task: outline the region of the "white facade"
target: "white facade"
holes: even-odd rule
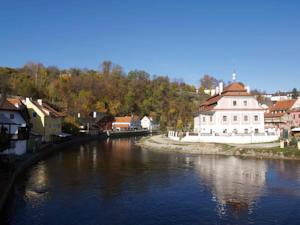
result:
[[[141,126],[143,129],[152,130],[152,118],[150,117],[144,116],[141,121]]]
[[[282,96],[273,96],[269,99],[271,99],[271,101],[275,102],[279,101],[290,100],[292,99],[292,96],[284,95]]]
[[[257,101],[254,97],[250,96],[223,96],[217,103],[213,110],[204,113],[200,113],[197,117],[194,118],[195,125],[194,126],[194,132],[211,134],[216,133],[216,134],[241,133],[245,134],[250,133],[264,133],[264,111],[259,105]]]
[[[5,125],[3,126],[7,128],[7,132],[10,134],[18,135],[18,128],[21,127],[26,127],[27,125],[26,121],[25,120],[22,116],[19,111],[13,111],[5,110],[1,110],[0,113],[1,114],[5,117],[9,119],[10,121],[14,123],[15,124],[9,125]]]

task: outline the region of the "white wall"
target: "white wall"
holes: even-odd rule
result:
[[[195,117],[194,118],[194,132],[196,133],[200,132],[201,128],[200,130],[200,116],[199,115]]]
[[[23,124],[25,128],[26,124],[26,122],[19,112],[15,111],[0,111],[0,114],[3,114],[4,116],[12,121],[17,124],[21,124],[19,125],[11,125],[11,130],[10,134],[18,134],[18,127],[22,124]],[[14,116],[14,117],[12,120],[10,117],[11,114],[15,115]],[[5,126],[8,130],[9,125]],[[9,130],[8,131],[9,133]]]
[[[151,128],[151,120],[146,116],[144,116],[141,121],[141,127],[144,129],[146,129],[150,130]]]
[[[264,111],[247,111],[225,110],[215,112],[212,116],[212,120],[210,119],[211,115],[200,115],[200,118],[194,119],[195,125],[200,119],[200,125],[198,129],[202,133],[223,133],[226,128],[227,133],[232,133],[235,129],[239,133],[244,133],[247,128],[249,133],[254,132],[256,128],[260,134],[264,132]],[[244,117],[246,114],[248,117],[248,121],[244,121]],[[223,116],[226,116],[227,120],[225,123],[223,120]],[[258,116],[258,121],[255,121],[255,116]],[[233,121],[235,116],[237,117],[237,121]]]
[[[241,144],[258,143],[262,143],[278,141],[279,137],[278,135],[259,136],[253,135],[248,135],[246,136],[186,136],[181,139],[182,142],[198,142],[217,143],[234,143]]]
[[[195,132],[208,133],[222,133],[226,130],[227,133],[231,133],[235,132],[240,133],[245,133],[245,129],[247,129],[249,133],[253,132],[257,129],[259,134],[264,132],[264,112],[262,107],[258,103],[256,99],[252,96],[223,96],[218,102],[213,111],[208,112],[200,114],[198,118],[194,118]],[[226,116],[227,120],[225,123],[223,120],[223,116]],[[244,121],[244,116],[248,116],[248,121]],[[258,122],[253,118],[258,115]],[[237,121],[234,120],[235,115],[237,117]],[[232,104],[235,102],[237,104]],[[246,104],[243,103],[246,102]]]

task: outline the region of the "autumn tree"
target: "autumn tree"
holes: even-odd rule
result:
[[[111,70],[112,62],[108,60],[104,61],[103,61],[101,65],[102,65],[102,73],[104,76],[108,76],[109,75]]]
[[[206,74],[206,75],[203,76],[200,80],[200,87],[204,88],[205,89],[212,89],[216,87],[216,85],[217,87],[220,81],[218,80],[214,77]]]

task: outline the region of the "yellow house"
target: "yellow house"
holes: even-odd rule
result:
[[[39,99],[36,101],[31,100],[33,99],[27,98],[22,102],[26,105],[30,116],[30,121],[32,125],[32,127],[31,131],[42,136],[44,141],[48,142],[52,140],[52,136],[54,135],[58,135],[63,132],[62,131],[62,119],[63,117],[61,113],[56,110],[48,104],[42,101],[42,99]]]

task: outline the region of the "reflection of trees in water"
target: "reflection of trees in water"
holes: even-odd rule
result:
[[[64,192],[79,192],[93,190],[90,192],[99,192],[104,200],[112,198],[125,192],[139,193],[145,192],[152,186],[167,187],[172,171],[167,169],[176,166],[177,155],[169,154],[154,154],[150,152],[140,150],[134,144],[134,139],[116,139],[97,142],[92,142],[78,146],[70,146],[70,149],[61,152],[46,161],[44,166],[47,167],[47,178],[48,182],[51,186],[51,194],[56,196],[63,195]],[[37,180],[39,176],[37,172],[41,169],[37,167],[30,175],[30,179]]]
[[[117,139],[106,142],[106,147],[100,153],[102,159],[100,164],[99,162],[97,172],[103,180],[104,185],[101,190],[104,199],[109,199],[124,192],[139,193],[147,192],[151,186],[167,187],[171,175],[166,167],[171,164],[170,155],[159,155],[146,151],[139,150],[139,147],[135,146],[133,139]]]
[[[240,211],[246,209],[251,211],[251,206],[255,201],[259,197],[263,194],[264,190],[267,168],[265,161],[250,159],[242,159],[235,157],[197,157],[194,162],[202,181],[208,186],[219,205],[221,214],[225,210],[225,206],[227,206],[235,211]]]

